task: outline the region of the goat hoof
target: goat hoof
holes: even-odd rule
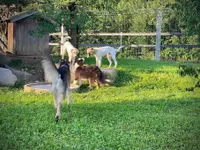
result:
[[[59,116],[55,116],[57,117],[55,118],[57,123],[59,120]]]

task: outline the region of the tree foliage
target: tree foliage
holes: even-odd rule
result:
[[[198,67],[184,65],[180,65],[179,68],[178,73],[182,76],[188,76],[196,78],[197,80],[193,87],[190,87],[186,88],[186,91],[194,91],[194,88],[199,88],[200,86],[200,77],[199,79],[200,72],[200,68]]]
[[[162,44],[196,44],[200,38],[200,16],[199,18],[200,10],[200,0],[195,0],[191,1],[187,0],[171,0],[165,1],[155,0],[151,1],[147,0],[139,0],[135,1],[131,0],[111,0],[107,1],[103,0],[78,0],[74,1],[70,0],[3,0],[0,4],[4,4],[9,8],[14,5],[16,9],[14,10],[17,12],[32,10],[39,10],[45,16],[50,18],[59,24],[63,23],[67,31],[78,29],[78,33],[99,32],[156,32],[156,18],[158,10],[163,12],[162,25],[162,32],[178,32],[187,33],[187,35],[183,37],[174,36],[166,37],[162,37]],[[200,60],[198,53],[199,49],[192,49],[167,48],[162,53],[162,57],[165,59],[173,59],[177,60],[179,59]],[[93,43],[116,44],[120,41],[119,37],[99,37],[79,36],[79,43]],[[155,44],[155,37],[123,37],[123,44]],[[76,3],[74,9],[70,11],[72,4]],[[6,10],[11,14],[16,14],[11,12],[10,9]],[[146,54],[152,50],[144,50]],[[43,33],[41,28],[39,32]]]
[[[191,0],[193,1],[187,0],[177,0],[172,7],[175,11],[176,16],[179,21],[179,25],[181,29],[187,33],[189,35],[198,35],[198,39],[200,43],[200,1],[198,0]]]

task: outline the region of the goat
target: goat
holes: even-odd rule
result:
[[[60,109],[61,109],[61,105],[63,102],[66,96],[67,96],[68,103],[67,101],[69,111],[70,109],[71,99],[70,82],[71,78],[70,71],[70,66],[65,60],[61,60],[58,70],[53,62],[52,58],[49,54],[45,56],[44,55],[42,62],[42,64],[44,71],[45,76],[45,80],[52,83],[51,90],[54,96],[54,103],[56,110],[56,117],[55,115],[56,122],[58,122],[60,118],[61,114]]]
[[[117,67],[117,63],[116,56],[117,52],[121,51],[121,49],[125,46],[121,46],[117,49],[114,48],[109,46],[104,46],[106,47],[93,48],[89,48],[86,50],[87,56],[88,58],[89,56],[92,52],[95,56],[96,60],[96,66],[101,67],[101,61],[103,56],[107,55],[107,58],[109,62],[109,68],[111,67],[112,63],[111,58],[112,58],[115,64],[114,68],[115,67],[116,68]]]
[[[66,41],[65,43],[64,41],[63,48],[65,51],[66,52],[67,50],[68,56],[68,61],[74,63],[75,61],[75,59],[79,52],[79,50],[72,45],[69,41]]]
[[[91,89],[92,87],[92,86],[96,80],[97,83],[97,87],[99,88],[101,86],[99,85],[104,83],[103,76],[102,72],[98,66],[90,66],[84,65],[84,59],[82,58],[75,61],[75,81],[78,81],[80,86],[82,80],[89,80],[89,85]]]

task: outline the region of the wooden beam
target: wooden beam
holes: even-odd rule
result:
[[[60,46],[62,44],[58,43],[53,43],[49,42],[49,45],[56,46],[54,45]]]
[[[53,36],[57,35],[62,36],[60,35],[69,36],[68,33],[65,33],[57,32],[55,33],[50,33],[49,35]]]
[[[14,54],[15,53],[14,50],[14,23],[13,22],[9,22],[8,25],[8,40],[7,45],[8,51]]]

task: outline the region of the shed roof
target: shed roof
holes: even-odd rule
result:
[[[25,12],[14,16],[7,19],[7,21],[14,22],[24,19],[28,17],[37,13],[37,11],[28,11],[30,12]]]
[[[16,22],[26,18],[33,15],[38,14],[40,15],[40,17],[49,22],[55,25],[58,25],[56,22],[48,18],[43,15],[38,11],[30,11],[22,13],[21,13],[12,17],[9,18],[5,20],[11,22]]]

